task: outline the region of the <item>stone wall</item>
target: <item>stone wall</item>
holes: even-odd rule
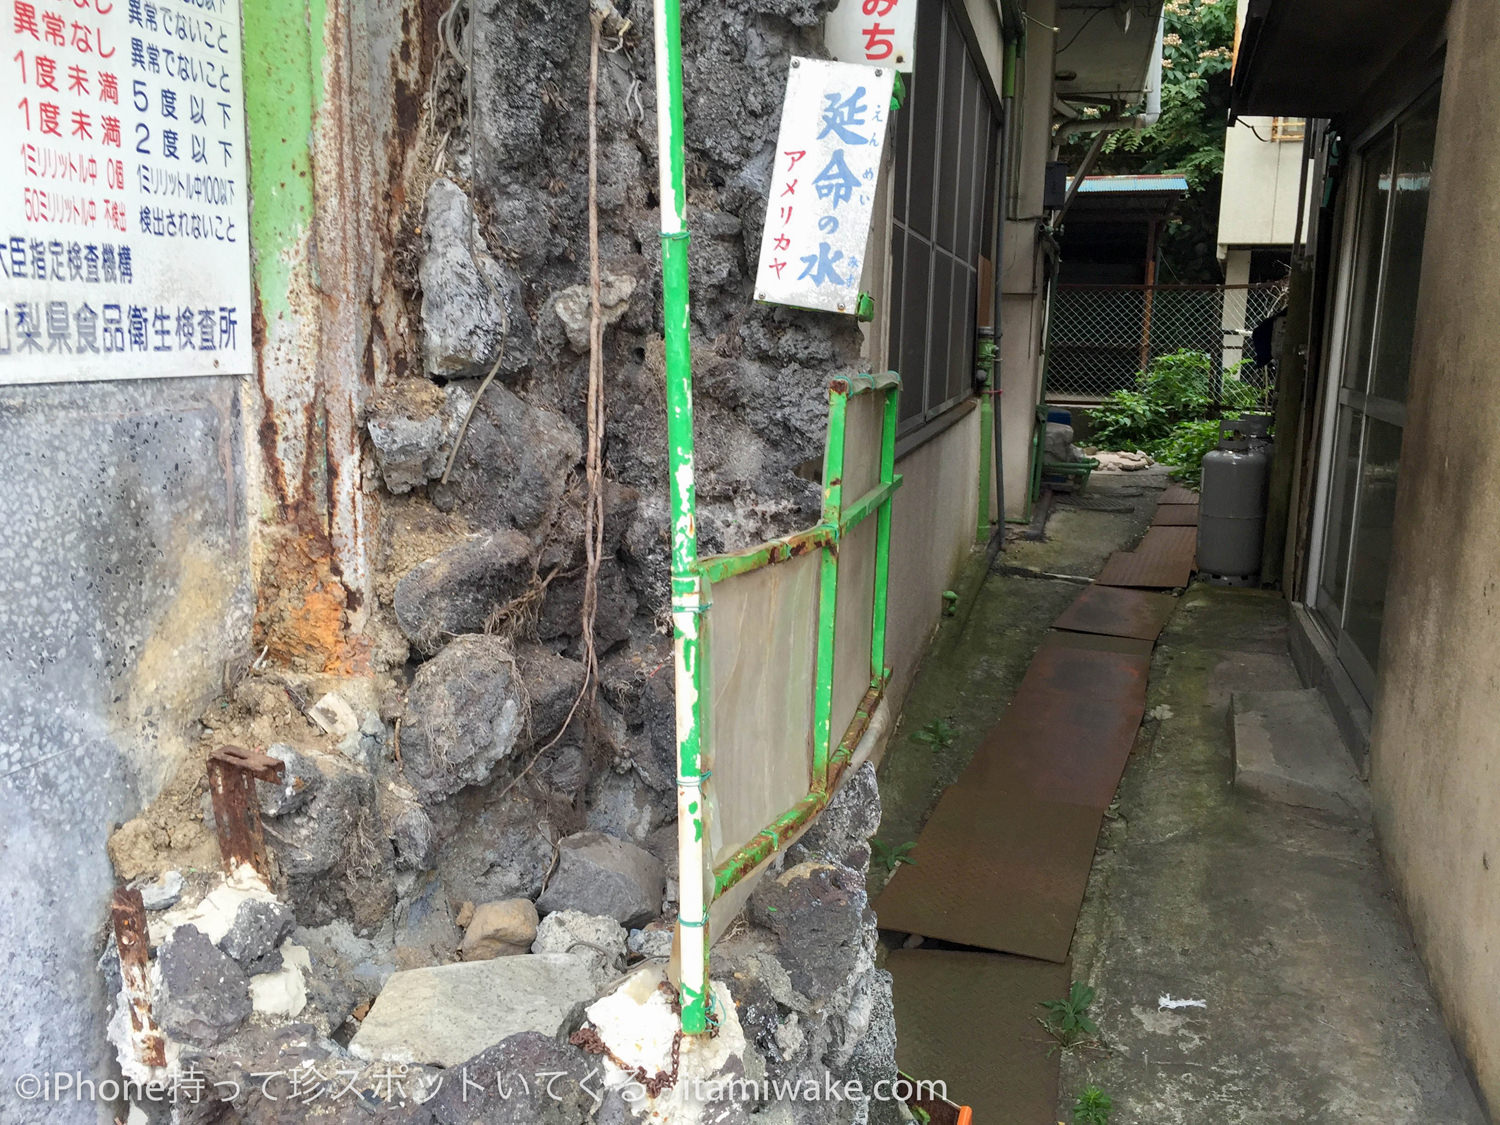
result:
[[[165,894],[152,911],[155,992],[175,1061],[242,1089],[233,1111],[248,1121],[343,1119],[354,1103],[290,1108],[252,1090],[249,1074],[296,1065],[356,1069],[363,1104],[389,1121],[624,1121],[659,1110],[667,1120],[887,1121],[892,1107],[746,1103],[710,1119],[671,1082],[649,1106],[628,1099],[621,1075],[586,1050],[589,1028],[616,1047],[615,1018],[636,1029],[676,1019],[652,985],[614,990],[621,972],[661,976],[676,913],[675,742],[667,603],[666,458],[650,11],[634,6],[610,14],[599,59],[599,211],[604,331],[603,542],[594,633],[600,673],[584,695],[585,460],[589,320],[586,114],[590,39],[589,5],[477,0],[455,7],[402,180],[403,211],[381,323],[393,325],[365,417],[364,510],[370,514],[370,602],[357,607],[368,676],[300,660],[239,675],[201,718],[201,739],[154,806],[110,839],[116,875]],[[829,4],[737,3],[684,11],[701,551],[737,549],[817,522],[828,379],[860,368],[863,335],[849,319],[756,306],[750,290],[789,55],[822,53],[819,23]],[[879,821],[872,769],[861,770],[841,803],[758,888],[745,921],[714,952],[720,1035],[680,1046],[692,1074],[876,1080],[894,1075],[890,979],[873,967],[874,920],[864,893],[865,839]],[[209,749],[234,740],[267,748],[286,765],[286,783],[259,791],[272,870],[266,883],[218,876],[202,771]],[[537,1065],[614,1080],[610,1098],[474,1107],[450,1090],[430,1100],[383,1095],[377,1070],[396,1061],[414,1090],[463,1064],[495,1073]],[[120,988],[106,951],[106,990]]]

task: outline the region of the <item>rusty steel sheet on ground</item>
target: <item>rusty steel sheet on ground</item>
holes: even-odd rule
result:
[[[945,1082],[949,1100],[972,1107],[975,1122],[984,1125],[1055,1125],[1060,1060],[1055,1041],[1037,1022],[1041,1003],[1065,997],[1071,981],[1067,965],[990,953],[918,948],[892,951],[885,966],[892,973],[897,1031],[897,1062],[902,1071],[914,1079]]]
[[[1195,504],[1164,504],[1159,504],[1153,519],[1153,526],[1176,526],[1197,527],[1199,520],[1199,506]]]
[[[1129,638],[1110,638],[1052,630],[1045,636],[1017,690],[1012,704],[1034,693],[1044,696],[1046,706],[1061,709],[1078,699],[1139,701],[1144,699],[1151,649],[1150,643]]]
[[[1102,814],[1112,803],[1145,713],[1145,698],[1104,700],[1078,696],[1062,702],[1035,694],[1016,698],[994,729],[989,733],[955,785],[976,792],[1028,794],[1036,799],[1091,807]]]
[[[913,849],[914,865],[901,865],[878,898],[876,909],[881,928],[999,952],[1007,952],[1060,963],[1066,960],[1089,874],[1102,815],[1099,809],[1038,799],[1029,793],[970,789],[960,784],[946,790]]]
[[[1150,527],[1136,550],[1128,552],[1115,552],[1095,580],[1098,585],[1155,589],[1184,588],[1189,582],[1195,567],[1197,529],[1193,527]]]
[[[1127,588],[1095,585],[1085,589],[1066,611],[1055,620],[1054,628],[1078,633],[1095,634],[1155,641],[1176,607],[1176,599],[1170,595]]]
[[[1167,487],[1158,499],[1158,504],[1198,504],[1200,497],[1199,493],[1180,484],[1174,482]]]

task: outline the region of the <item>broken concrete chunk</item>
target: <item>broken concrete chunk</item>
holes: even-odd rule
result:
[[[275,818],[288,815],[308,805],[322,777],[314,759],[289,745],[277,743],[270,746],[266,751],[267,755],[283,762],[285,767],[281,784],[257,781],[256,786],[262,816]]]
[[[538,928],[531,949],[535,953],[556,953],[583,956],[590,961],[597,981],[602,985],[615,977],[623,967],[627,945],[627,932],[614,918],[571,910],[562,910],[547,915]]]
[[[559,291],[553,301],[553,310],[564,328],[570,347],[580,354],[588,353],[590,345],[592,298],[590,286],[576,285]],[[635,278],[605,270],[601,276],[600,299],[602,325],[607,328],[619,321],[628,310],[630,301],[638,285]]]
[[[524,897],[505,900],[480,904],[474,907],[462,941],[461,956],[465,962],[528,953],[537,934],[538,914],[532,902]]]
[[[416,969],[392,974],[348,1047],[357,1058],[455,1067],[511,1035],[529,1031],[557,1037],[575,1005],[594,997],[594,983],[585,958],[550,954],[517,956]]]
[[[228,930],[218,944],[223,951],[247,970],[261,967],[260,963],[276,951],[295,927],[296,921],[292,909],[279,901],[254,898],[241,903]]]
[[[138,882],[136,886],[141,892],[144,908],[149,911],[163,911],[173,906],[180,900],[184,886],[184,878],[179,871],[171,870],[148,882]]]
[[[209,1045],[221,1041],[243,1024],[252,1011],[248,979],[240,967],[194,926],[181,926],[160,947],[157,960],[159,988],[153,1009],[164,1029],[174,1037],[201,1045]]]
[[[281,967],[275,971],[251,976],[249,983],[250,995],[254,1012],[259,1015],[274,1018],[289,1019],[297,1017],[306,1007],[308,999],[306,979],[311,970],[311,959],[307,949],[289,942],[280,951]]]
[[[559,844],[558,868],[536,906],[543,913],[570,909],[611,916],[624,926],[640,926],[655,919],[660,912],[664,893],[665,873],[661,861],[640,847],[596,832],[584,832],[563,839]]]
[[[385,487],[394,494],[403,494],[441,477],[454,439],[472,400],[468,390],[457,386],[438,387],[426,379],[411,378],[398,381],[395,386],[381,392],[372,405],[366,425]]]
[[[711,1005],[720,1020],[716,1035],[683,1040],[670,990],[660,987],[666,978],[660,965],[641,968],[610,993],[588,1006],[586,1016],[619,1063],[604,1074],[604,1087],[618,1089],[634,1080],[624,1069],[640,1067],[648,1075],[663,1071],[677,1075],[677,1080],[653,1098],[636,1096],[633,1107],[636,1119],[665,1122],[713,1120],[728,1125],[752,1122],[746,1102],[736,1097],[705,1099],[702,1090],[725,1089],[725,1081],[745,1078],[755,1062],[732,997],[723,982],[711,981]],[[821,1104],[815,1120],[821,1123],[851,1120]]]
[[[408,706],[403,728],[403,769],[406,780],[424,804],[441,800],[467,786],[487,781],[496,764],[511,753],[523,730],[525,700],[511,652],[505,641],[493,635],[470,635],[457,638],[418,670],[408,695]]]
[[[447,378],[485,374],[494,363],[504,339],[505,353],[501,370],[509,375],[524,369],[534,353],[534,330],[524,307],[521,283],[515,274],[490,255],[478,230],[472,205],[463,190],[451,180],[439,178],[429,187],[425,203],[426,249],[419,269],[423,292],[421,312],[426,373]]]
[[[308,709],[307,715],[324,733],[340,738],[357,733],[360,728],[360,720],[348,702],[335,692],[328,692]]]
[[[424,653],[433,654],[454,636],[482,633],[496,610],[524,592],[533,580],[532,545],[525,536],[513,531],[502,531],[489,535],[470,538],[413,567],[397,584],[394,594],[394,609],[398,626],[410,642]]]
[[[659,922],[642,929],[631,930],[627,939],[627,949],[631,952],[651,959],[665,960],[670,957],[674,938],[673,931],[669,924]]]

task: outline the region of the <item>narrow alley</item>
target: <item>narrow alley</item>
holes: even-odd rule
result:
[[[4,0],[0,36],[0,996],[0,1125],[1494,1125],[1500,1098],[1500,510],[1500,320],[1490,279],[1500,274],[1500,6],[1481,0],[143,0]]]
[[[1183,593],[1152,654],[1144,722],[1103,824],[1071,946],[1059,964],[886,931],[882,948],[896,980],[898,1061],[911,1075],[944,1075],[951,1100],[973,1107],[975,1119],[1044,1124],[1068,1119],[1088,1086],[1108,1094],[1116,1123],[1429,1122],[1480,1125],[1486,1120],[1445,1029],[1376,846],[1361,786],[1319,776],[1303,745],[1319,740],[1353,763],[1326,713],[1275,735],[1310,788],[1292,794],[1236,777],[1236,738],[1250,737],[1235,715],[1259,700],[1276,705],[1307,694],[1289,651],[1285,602],[1278,594],[1197,583]],[[926,883],[921,831],[940,794],[958,779],[1000,718],[1050,627],[1112,554],[1137,542],[1150,524],[1167,483],[1159,470],[1094,476],[1086,497],[1062,498],[1045,542],[1014,540],[942,635],[924,665],[880,774],[884,813],[877,850]],[[1065,998],[1074,980],[1095,990],[1087,1012],[1099,1030],[1064,1046],[1048,1023],[1045,1003]],[[913,949],[933,951],[930,967],[913,961]],[[977,875],[968,892],[982,895],[989,880]],[[876,866],[871,889],[891,873]]]

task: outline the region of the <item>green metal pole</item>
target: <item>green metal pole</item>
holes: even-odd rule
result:
[[[707,862],[701,743],[703,674],[700,628],[704,593],[697,567],[691,350],[689,328],[688,232],[685,224],[684,125],[680,0],[654,0],[659,163],[670,509],[672,525],[672,602],[678,767],[678,844],[680,879],[678,933],[681,956],[680,1000],[684,1033],[701,1034],[709,1031]]]
[[[888,495],[879,508],[877,519],[871,650],[871,685],[883,685],[886,677],[885,663],[892,497]],[[895,437],[898,426],[899,386],[887,389],[883,405],[882,440],[880,463],[880,480],[883,485],[895,485]]]
[[[828,793],[830,756],[838,575],[838,543],[823,546],[821,557],[814,702],[813,784],[815,792]],[[845,435],[849,392],[844,386],[836,385],[829,390],[829,417],[824,469],[823,524],[838,529],[842,527],[842,494],[845,465]]]
[[[980,473],[978,507],[976,529],[976,544],[987,545],[991,532],[990,509],[994,440],[994,406],[996,345],[992,329],[981,329],[977,347],[978,365],[985,375],[980,404]]]

